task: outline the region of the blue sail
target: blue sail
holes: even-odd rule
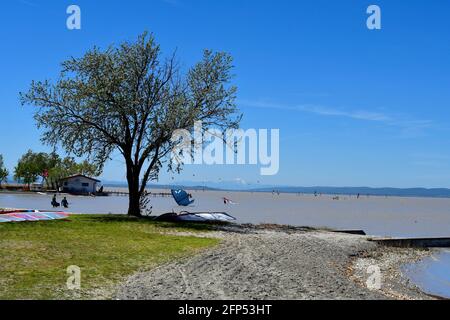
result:
[[[194,200],[190,200],[187,192],[181,189],[172,189],[171,192],[174,199],[179,206],[188,206],[194,202]]]

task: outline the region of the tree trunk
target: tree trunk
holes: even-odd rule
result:
[[[129,204],[128,215],[137,217],[141,217],[141,213],[140,202],[141,195],[139,189],[139,172],[132,166],[127,166],[127,175],[129,194]]]

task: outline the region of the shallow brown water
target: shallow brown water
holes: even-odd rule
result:
[[[239,222],[288,224],[302,226],[325,227],[340,229],[362,229],[371,235],[384,236],[425,237],[450,236],[450,199],[445,198],[429,198],[369,197],[364,196],[359,199],[355,197],[341,196],[339,200],[333,200],[333,196],[325,195],[318,197],[310,195],[282,194],[216,191],[191,191],[196,202],[190,207],[178,207],[172,198],[152,198],[153,214],[160,214],[173,211],[225,211],[237,218]],[[69,211],[75,213],[104,213],[121,214],[126,213],[128,204],[127,197],[120,196],[104,197],[80,197],[68,196],[71,205]],[[51,195],[30,195],[0,194],[0,207],[7,207],[51,210]],[[223,196],[238,204],[228,205],[223,204]]]

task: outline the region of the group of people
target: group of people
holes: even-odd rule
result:
[[[61,205],[65,208],[69,208],[69,204],[67,199],[68,198],[64,197],[60,204],[57,200],[56,194],[55,194],[52,199],[51,205],[55,208],[60,207]]]

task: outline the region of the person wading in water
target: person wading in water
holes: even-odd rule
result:
[[[60,205],[57,201],[56,194],[53,195],[55,196],[53,196],[51,204],[53,208],[59,207]]]
[[[69,206],[68,199],[67,201],[66,197],[64,197],[61,203],[64,208],[68,208]]]

